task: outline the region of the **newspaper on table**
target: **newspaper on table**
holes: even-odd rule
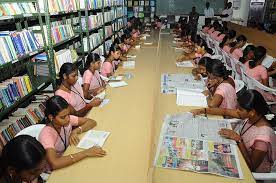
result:
[[[202,92],[207,89],[205,85],[205,83],[203,79],[199,80],[195,80],[193,75],[191,74],[171,74],[165,73],[161,75],[161,93],[170,94],[176,94],[177,92],[177,88],[180,88],[184,90],[188,89],[188,91]]]
[[[176,104],[180,106],[189,106],[204,107],[208,107],[207,102],[206,96],[200,91],[192,90],[191,91],[188,87],[187,89],[177,88],[177,97]]]
[[[242,179],[243,175],[237,153],[237,149],[234,141],[218,136],[218,131],[222,128],[231,128],[230,122],[228,120],[208,119],[201,117],[193,117],[191,113],[180,113],[182,114],[171,115],[167,115],[164,121],[161,132],[158,146],[154,162],[156,167],[184,170],[192,171],[200,173],[208,173],[228,177]]]
[[[194,66],[193,62],[191,61],[183,61],[181,62],[176,62],[176,66],[178,67],[185,68],[193,68]]]

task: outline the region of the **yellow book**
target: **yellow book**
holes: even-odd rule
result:
[[[29,94],[32,90],[32,87],[31,82],[29,76],[24,76],[23,75],[24,79],[27,89],[27,90]]]

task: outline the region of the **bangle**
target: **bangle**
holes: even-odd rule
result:
[[[69,155],[72,161],[75,162],[74,156],[71,154]]]
[[[81,126],[78,126],[79,130],[80,128],[80,133],[84,132],[83,131]]]

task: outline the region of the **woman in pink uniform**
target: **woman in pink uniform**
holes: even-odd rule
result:
[[[208,96],[207,99],[208,106],[212,108],[216,108],[217,107],[227,109],[236,109],[237,107],[237,98],[236,93],[235,86],[231,80],[229,80],[229,76],[230,74],[226,69],[222,62],[218,60],[212,60],[214,61],[207,63],[206,68],[208,75],[207,85],[208,91],[203,92]]]
[[[88,100],[91,100],[95,96],[105,90],[106,85],[104,81],[101,78],[99,72],[101,65],[101,61],[100,56],[96,53],[89,53],[87,57],[86,64],[86,68],[88,69],[84,72],[83,77],[83,90],[84,98]]]
[[[71,114],[73,115],[82,117],[86,115],[93,107],[97,107],[101,104],[102,100],[97,98],[93,100],[89,103],[86,103],[86,101],[84,97],[83,90],[79,83],[77,82],[78,78],[78,70],[77,66],[71,63],[64,63],[60,69],[59,78],[60,76],[61,83],[57,90],[56,89],[55,95],[58,95],[62,97],[69,103],[70,113]]]
[[[90,157],[102,157],[106,155],[105,151],[98,147],[93,147],[76,153],[63,156],[63,154],[69,145],[77,145],[79,142],[78,134],[85,132],[95,127],[96,123],[94,120],[86,118],[78,117],[71,115],[70,114],[69,104],[62,97],[58,96],[54,96],[46,101],[46,106],[45,115],[47,118],[47,124],[42,130],[39,136],[39,140],[41,144],[42,144],[46,151],[46,158],[49,165],[48,169],[51,171],[69,166],[85,158]]]
[[[121,50],[119,46],[119,45],[115,44],[117,45],[113,45],[110,47],[109,56],[108,54],[107,58],[102,65],[101,70],[101,75],[106,76],[104,77],[109,77],[113,75],[115,71],[116,67],[115,69],[115,65],[114,61],[115,62],[120,58],[121,54]]]
[[[236,141],[240,151],[242,154],[248,166],[252,172],[257,172],[266,173],[271,172],[271,169],[276,158],[276,136],[272,127],[275,127],[276,123],[276,119],[274,114],[270,111],[269,107],[266,102],[262,96],[258,91],[254,90],[247,90],[238,98],[239,108],[235,110],[218,108],[211,108],[199,109],[191,111],[194,115],[207,113],[209,114],[227,116],[234,118],[242,119],[244,121],[236,126],[235,130],[225,129],[221,129],[218,133],[222,136],[229,139]]]

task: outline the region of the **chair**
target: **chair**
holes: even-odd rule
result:
[[[244,73],[245,69],[244,64],[234,58],[230,57],[231,60],[232,70],[234,74],[235,79],[244,80],[245,78]]]
[[[276,89],[271,88],[264,85],[258,81],[251,77],[249,75],[245,73],[245,75],[247,79],[247,85],[249,89],[256,89],[263,95],[266,100],[271,97],[273,98],[275,96],[276,99]],[[276,101],[272,101],[270,102],[271,101],[267,102],[268,105],[272,105],[276,104]]]
[[[228,54],[229,53],[227,53],[223,50],[221,50],[225,61],[225,65],[227,69],[228,70],[229,70],[233,71],[233,67],[232,63],[231,58]],[[232,72],[232,76],[234,79],[234,72]]]
[[[255,180],[258,181],[267,181],[276,180],[276,163],[274,163],[274,165],[272,169],[271,173],[258,173],[252,172],[252,174]],[[276,134],[276,131],[275,132]]]
[[[26,128],[22,130],[18,133],[17,132],[16,136],[23,135],[29,135],[36,138],[38,140],[39,135],[41,131],[43,128],[44,127],[47,125],[43,124],[35,124],[37,125],[33,125]]]

